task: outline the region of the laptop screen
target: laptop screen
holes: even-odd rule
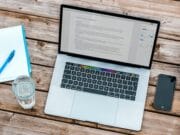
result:
[[[158,23],[156,22],[139,19],[134,18],[108,14],[95,11],[88,10],[76,8],[62,7],[61,38],[61,42],[60,40],[61,46],[60,51],[84,56],[88,56],[98,58],[119,62],[148,67],[150,66],[153,49],[155,43],[156,35],[158,27]]]

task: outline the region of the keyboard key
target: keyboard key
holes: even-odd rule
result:
[[[112,70],[114,72],[109,72],[108,69],[107,69],[96,67],[85,65],[77,64],[69,62],[66,62],[62,81],[61,82],[61,87],[63,88],[88,92],[98,94],[119,98],[131,100],[135,100],[136,93],[139,77],[139,75],[135,74]]]
[[[97,80],[101,80],[101,76],[97,76]]]
[[[96,79],[96,75],[92,75],[92,78],[95,79]]]
[[[135,96],[131,96],[130,100],[131,98],[131,100],[135,100]]]
[[[119,92],[118,94],[117,92],[115,95],[116,98],[119,98],[120,96]]]
[[[109,77],[110,75],[109,71],[108,73],[107,71],[105,75]]]
[[[92,80],[92,83],[95,84],[97,83],[97,80]]]
[[[103,90],[103,86],[102,85],[98,87],[100,88],[98,89]]]
[[[66,87],[68,89],[72,88],[71,87],[71,85],[67,84]]]
[[[63,78],[66,79],[71,79],[71,75],[63,75]]]
[[[112,85],[111,81],[110,83],[109,81],[108,86],[111,87]]]
[[[73,85],[78,85],[78,83],[79,82],[75,81],[74,80]]]
[[[122,85],[120,84],[119,83],[118,88],[122,88]]]
[[[114,78],[115,76],[114,72],[113,74],[112,72],[111,77]]]
[[[82,77],[86,77],[86,74],[84,73],[82,73]]]
[[[82,87],[78,86],[77,85],[77,90],[81,91],[82,89]]]
[[[130,99],[130,96],[128,95],[125,96],[126,99]]]
[[[69,70],[65,70],[64,73],[67,74],[71,74],[71,71]]]
[[[136,94],[132,91],[125,91],[125,94],[129,95],[133,95]]]
[[[94,85],[94,89],[98,89],[98,85]]]
[[[102,77],[102,80],[105,81],[106,81],[106,77]]]
[[[63,82],[61,85],[61,88],[65,88],[66,86]]]
[[[109,96],[114,97],[114,93],[112,92],[108,93]]]
[[[68,83],[68,80],[66,79],[62,79],[62,83]]]
[[[76,80],[76,76],[72,76],[72,80]]]
[[[114,92],[114,88],[110,87],[109,90],[110,92]]]
[[[98,81],[97,84],[100,85],[102,84],[102,81]]]
[[[72,84],[73,82],[74,81],[70,80],[69,79],[68,84]]]
[[[83,88],[83,91],[91,93],[99,94],[103,95],[107,95],[107,92],[106,91],[102,91],[94,89],[88,88]]]
[[[95,70],[90,70],[90,73],[93,74],[95,73]]]
[[[121,78],[124,79],[125,79],[125,75],[122,75]]]
[[[109,87],[104,87],[104,91],[108,91]]]
[[[84,83],[84,85],[83,83],[84,87],[88,87],[88,83]]]
[[[119,78],[117,82],[119,83],[122,83],[122,80],[120,79]]]
[[[90,83],[93,81],[91,79],[87,79],[87,82]]]
[[[103,81],[103,85],[106,86],[107,84],[107,82],[105,81]]]
[[[87,81],[87,78],[83,78],[82,81],[85,82]]]
[[[117,83],[113,83],[113,87],[117,87],[118,86]]]
[[[91,78],[91,74],[87,74],[87,78]]]
[[[101,73],[98,71],[96,71],[95,74],[98,75]]]
[[[85,70],[86,73],[90,73],[90,70],[88,69]]]
[[[81,77],[77,77],[77,81],[81,81],[83,79]]]
[[[79,72],[77,72],[77,76],[81,76],[81,73]]]
[[[93,88],[93,84],[89,84],[89,88]]]
[[[127,84],[127,81],[125,80],[123,80],[123,84]]]
[[[120,98],[124,99],[125,97],[125,95],[124,94],[120,94]]]
[[[79,86],[83,86],[83,82],[79,82],[78,84]]]
[[[120,90],[117,88],[115,88],[115,93],[119,93]]]

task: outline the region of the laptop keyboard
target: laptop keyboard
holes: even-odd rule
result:
[[[61,87],[64,88],[68,89],[75,90],[92,93],[108,96],[118,98],[131,100],[135,100],[137,87],[139,78],[139,75],[137,74],[124,72],[108,69],[97,67],[79,64],[72,63],[70,62],[66,62],[65,69],[64,68],[63,78],[61,83]]]

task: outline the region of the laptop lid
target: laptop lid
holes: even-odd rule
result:
[[[159,28],[160,22],[158,21],[128,16],[112,13],[110,13],[77,7],[66,5],[62,5],[61,8],[60,26],[59,41],[60,42],[59,53],[63,53],[77,56],[84,57],[122,64],[134,66],[138,67],[151,68],[153,54],[154,52],[157,35]]]

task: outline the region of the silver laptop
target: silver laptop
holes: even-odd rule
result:
[[[159,27],[159,23],[158,21],[139,18],[110,13],[66,5],[61,5],[60,30],[60,44],[50,87],[46,104],[45,111],[46,114],[70,118],[86,121],[94,122],[107,125],[135,130],[140,130],[141,128],[145,103],[152,60]]]

